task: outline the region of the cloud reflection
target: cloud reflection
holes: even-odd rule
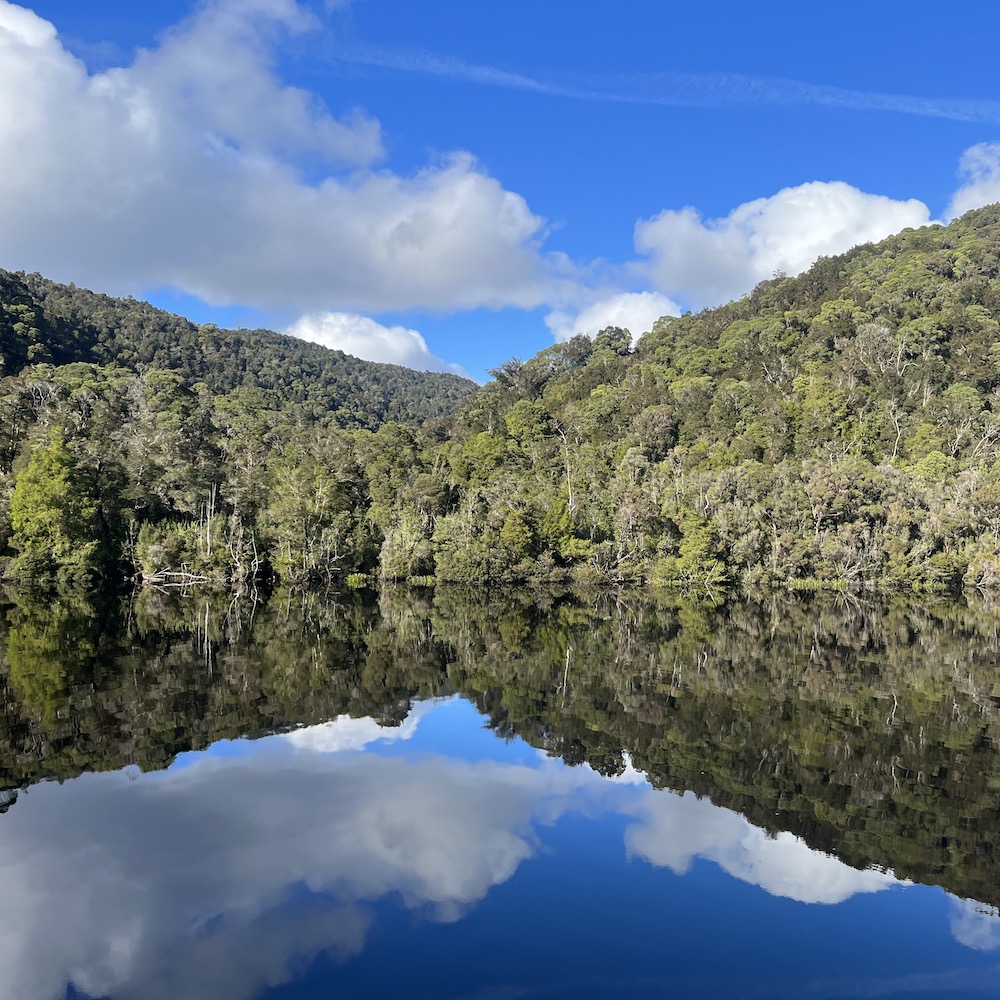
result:
[[[369,918],[364,905],[394,892],[410,907],[427,906],[438,919],[452,919],[510,874],[534,850],[529,821],[540,793],[537,774],[527,769],[433,759],[419,765],[373,756],[330,758],[320,755],[266,753],[248,758],[204,758],[179,771],[131,782],[123,775],[86,775],[64,785],[37,785],[0,825],[0,857],[7,859],[0,910],[0,997],[63,997],[67,981],[95,995],[170,997],[250,997],[262,984],[288,980],[293,964],[324,949],[348,955],[360,949]],[[304,890],[325,900],[318,911],[293,907],[295,893]],[[225,968],[225,989],[208,973]]]
[[[21,1000],[62,998],[68,982],[90,994],[134,997],[242,1000],[290,979],[318,953],[346,957],[361,951],[378,901],[391,896],[437,920],[454,920],[510,876],[537,849],[537,828],[573,810],[590,815],[613,812],[635,817],[626,839],[628,852],[682,873],[695,856],[708,858],[736,877],[793,900],[832,903],[858,892],[876,892],[896,882],[889,873],[856,871],[784,834],[773,840],[737,815],[703,800],[652,790],[630,764],[623,782],[546,758],[533,767],[430,756],[412,759],[340,752],[388,738],[406,739],[434,708],[423,704],[400,729],[386,730],[371,720],[344,719],[255,743],[247,755],[197,755],[185,767],[130,780],[128,773],[87,774],[67,783],[36,785],[0,822],[0,852],[4,890],[0,898],[0,997]]]
[[[836,904],[858,893],[877,892],[900,883],[891,872],[854,869],[833,857],[811,849],[799,838],[783,831],[773,838],[735,812],[719,807],[688,792],[681,796],[669,793],[652,794],[645,797],[640,808],[640,821],[626,832],[626,844],[630,854],[641,856],[653,864],[684,874],[696,856],[713,861],[733,877],[757,886],[774,895],[808,903]]]
[[[1000,948],[1000,912],[994,907],[976,901],[951,897],[950,902],[949,925],[953,937],[965,946],[978,951],[994,951]]]
[[[279,736],[298,749],[320,752],[335,752],[349,750],[360,750],[377,741],[390,742],[412,739],[421,720],[441,704],[455,699],[429,699],[415,704],[400,726],[383,726],[370,717],[353,718],[348,715],[342,715],[331,721],[298,729]]]

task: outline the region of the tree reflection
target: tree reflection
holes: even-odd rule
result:
[[[276,593],[266,603],[147,592],[108,611],[67,598],[41,608],[21,598],[7,606],[1,676],[0,759],[9,789],[43,778],[138,764],[144,769],[164,767],[179,751],[203,747],[218,739],[260,734],[351,715],[398,727],[414,699],[460,693],[474,702],[500,737],[520,737],[571,764],[586,762],[603,775],[621,774],[626,756],[656,786],[705,795],[774,835],[786,830],[857,868],[879,865],[918,881],[940,884],[959,895],[997,903],[1000,877],[990,844],[1000,820],[996,661],[1000,634],[993,608],[928,600],[883,606],[856,601],[775,600],[725,605],[635,594],[555,593],[543,590],[485,594],[440,588],[431,594],[386,590],[377,598]]]

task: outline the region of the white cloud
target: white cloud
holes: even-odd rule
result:
[[[561,257],[540,254],[543,223],[520,197],[480,170],[472,157],[459,152],[407,178],[373,166],[382,153],[378,123],[354,111],[337,118],[312,94],[283,84],[275,75],[272,56],[282,35],[309,30],[313,19],[295,0],[213,0],[165,35],[157,48],[140,51],[131,65],[92,75],[64,48],[52,26],[19,6],[0,0],[0,159],[5,167],[0,190],[0,263],[118,292],[173,285],[212,304],[242,303],[264,309],[380,311],[420,306],[445,309],[536,305],[549,300],[563,279]],[[305,179],[298,164],[322,164],[319,180]]]
[[[557,341],[566,340],[579,333],[592,336],[609,325],[628,329],[635,338],[650,330],[656,320],[665,315],[679,315],[681,310],[671,299],[657,292],[625,292],[600,299],[576,313],[561,310],[550,313],[545,321]]]
[[[639,811],[642,822],[626,830],[626,843],[630,852],[643,857],[655,865],[668,867],[679,874],[685,874],[695,856],[710,859],[735,878],[760,887],[771,894],[809,903],[836,904],[856,894],[876,892],[901,883],[892,874],[876,870],[859,871],[832,857],[810,849],[804,842],[790,834],[782,832],[773,838],[738,814],[698,798],[689,792],[683,795],[659,794],[646,796]]]
[[[949,922],[951,933],[958,942],[972,949],[980,951],[994,951],[1000,948],[1000,913],[997,908],[972,900],[950,897]]]
[[[278,736],[296,748],[316,752],[338,752],[348,750],[360,750],[374,742],[391,742],[410,740],[415,733],[421,720],[438,705],[454,699],[429,699],[415,703],[400,726],[394,727],[382,725],[370,717],[355,718],[345,714],[331,721],[295,730]]]
[[[882,239],[906,227],[918,227],[931,221],[928,207],[918,200],[899,201],[883,196],[865,193],[843,182],[812,182],[781,190],[777,194],[742,204],[724,218],[704,220],[696,209],[665,210],[649,220],[640,220],[635,227],[636,249],[649,257],[648,272],[660,290],[696,308],[724,302],[749,292],[756,283],[778,271],[795,274],[810,266],[818,256],[841,253],[858,244]]]
[[[975,145],[965,151],[960,161],[960,172],[963,182],[952,198],[947,215],[949,219],[985,205],[1000,201],[1000,142],[989,142]]]
[[[355,314],[328,312],[303,316],[285,331],[289,335],[320,344],[366,360],[396,364],[419,370],[465,374],[459,366],[445,362],[430,351],[424,338],[419,332],[399,325],[387,327],[368,317]]]
[[[273,152],[319,154],[328,162],[367,166],[382,156],[379,123],[354,111],[340,122],[309,92],[279,83],[271,71],[271,51],[283,32],[299,34],[317,26],[311,14],[293,0],[215,0],[201,5],[193,16],[165,34],[159,49],[140,51],[131,70],[113,70],[91,80],[100,93],[117,98],[145,98],[150,115],[182,116],[189,133],[237,146],[242,152],[267,156]]]
[[[275,54],[285,37],[310,31],[319,23],[304,4],[291,0],[209,0],[129,64],[93,74],[64,47],[53,25],[8,0],[0,1],[0,266],[31,270],[116,293],[174,287],[214,305],[235,304],[286,315],[308,314],[299,333],[364,357],[439,371],[450,367],[432,355],[419,332],[351,315],[417,309],[548,308],[547,324],[558,339],[614,324],[641,334],[659,315],[721,302],[744,293],[775,271],[799,272],[815,259],[931,220],[925,204],[869,194],[842,182],[810,182],[740,205],[724,218],[704,219],[695,208],[669,209],[635,224],[635,246],[644,259],[616,269],[621,282],[601,281],[599,262],[589,267],[543,248],[547,226],[520,195],[506,189],[466,152],[455,152],[405,177],[380,164],[384,152],[379,122],[352,108],[331,110],[311,92],[284,84],[275,70]],[[1000,198],[1000,144],[984,144],[968,150],[961,165],[966,180],[952,202],[952,214]],[[920,103],[912,113],[973,113]],[[810,93],[807,99],[840,105],[843,95]],[[640,275],[651,291],[621,293]],[[525,86],[524,79],[502,79],[503,85]]]

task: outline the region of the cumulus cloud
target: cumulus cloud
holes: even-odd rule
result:
[[[465,374],[460,366],[447,363],[430,351],[424,338],[419,332],[398,325],[387,327],[368,317],[349,313],[327,312],[303,316],[285,331],[289,335],[320,344],[366,360],[396,364],[419,370]]]
[[[5,165],[0,191],[0,263],[116,291],[173,286],[213,304],[242,303],[265,309],[381,311],[414,307],[538,306],[560,282],[561,259],[539,252],[544,225],[521,198],[479,169],[472,156],[459,152],[406,178],[375,166],[382,152],[378,122],[351,110],[337,118],[312,94],[281,83],[274,70],[273,53],[282,36],[309,30],[313,18],[295,0],[213,0],[166,34],[156,48],[140,51],[131,65],[93,74],[65,49],[52,25],[6,0],[0,0],[0,107],[0,157]],[[298,167],[312,163],[309,180]]]
[[[277,737],[299,749],[317,752],[338,752],[348,750],[360,750],[374,742],[391,742],[410,740],[416,732],[420,721],[438,705],[451,699],[429,699],[415,704],[401,725],[396,727],[384,726],[368,716],[356,718],[344,715],[327,722],[295,730]]]
[[[953,218],[973,209],[989,204],[1000,201],[1000,142],[989,142],[975,145],[966,150],[962,156],[959,169],[962,183],[951,200],[947,214],[948,218]]]
[[[809,903],[836,904],[856,894],[877,892],[901,883],[890,873],[874,870],[859,871],[832,857],[810,849],[804,842],[788,833],[780,833],[774,838],[739,815],[688,793],[682,796],[663,794],[646,797],[641,808],[642,822],[626,831],[626,843],[630,853],[646,858],[651,864],[668,867],[679,874],[685,874],[695,856],[710,859],[735,878],[760,887],[771,894]]]
[[[806,268],[819,256],[840,253],[858,244],[882,239],[904,228],[925,225],[931,220],[927,206],[915,199],[900,201],[864,192],[844,182],[813,182],[784,189],[772,196],[743,203],[724,218],[705,220],[694,207],[664,211],[652,218],[639,221],[635,228],[636,250],[648,256],[648,272],[659,289],[695,308],[722,303],[748,292],[758,282],[776,272],[795,274]]]
[[[545,249],[546,223],[519,194],[508,190],[467,152],[454,152],[405,177],[386,167],[380,125],[360,110],[329,107],[314,94],[281,81],[275,56],[286,37],[311,32],[319,23],[305,4],[292,0],[208,0],[128,64],[93,73],[64,46],[52,24],[8,0],[0,0],[0,263],[118,293],[173,287],[213,305],[240,305],[287,316],[306,314],[298,333],[367,358],[445,371],[417,331],[360,317],[420,308],[449,312],[482,308],[550,309],[546,322],[557,339],[615,324],[641,334],[660,315],[712,304],[743,294],[776,271],[798,272],[814,260],[931,220],[925,204],[866,193],[845,183],[813,181],[740,205],[723,218],[704,219],[695,208],[668,209],[635,224],[635,247],[643,259],[622,264],[613,282],[598,280],[600,268]],[[1000,197],[1000,144],[984,144],[968,150],[962,162],[964,181],[951,206],[952,215]],[[637,284],[639,275],[648,292],[618,291]]]
[[[1000,949],[1000,912],[994,907],[971,900],[950,897],[949,914],[949,922],[951,933],[958,942],[972,949],[980,951],[994,951]]]
[[[567,340],[580,333],[592,336],[605,327],[614,326],[627,329],[636,337],[650,330],[655,321],[665,315],[680,315],[681,309],[669,297],[656,292],[645,291],[641,292],[625,292],[600,299],[575,313],[561,310],[550,313],[544,320],[557,341]]]

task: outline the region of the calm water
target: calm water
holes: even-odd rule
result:
[[[1000,828],[1000,618],[992,609],[950,604],[899,605],[784,603],[714,607],[530,594],[514,599],[386,594],[376,606],[359,599],[307,600],[276,594],[266,605],[155,597],[99,609],[81,599],[4,605],[0,656],[0,998],[459,998],[700,997],[935,998],[1000,995],[1000,863],[993,846]]]

